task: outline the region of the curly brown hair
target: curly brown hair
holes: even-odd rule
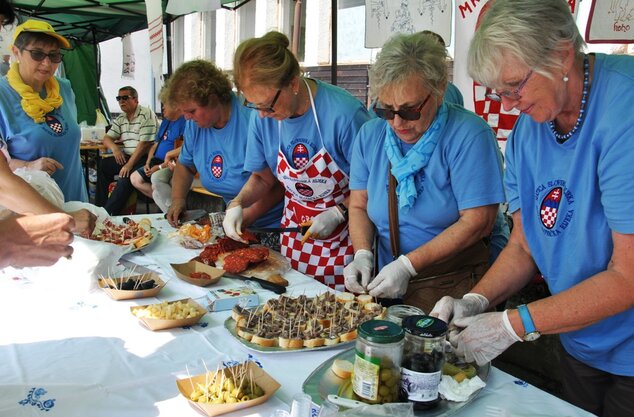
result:
[[[188,101],[194,101],[201,106],[207,106],[214,103],[215,100],[223,104],[231,103],[231,98],[232,86],[228,76],[211,62],[206,60],[199,59],[183,63],[170,77],[165,86],[167,93],[163,94],[167,102],[175,105],[179,105]]]

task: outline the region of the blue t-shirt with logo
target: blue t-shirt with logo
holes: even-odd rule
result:
[[[252,173],[243,168],[245,160],[249,157],[246,151],[247,134],[251,110],[241,105],[233,94],[231,104],[231,116],[226,125],[220,129],[212,128],[200,128],[191,120],[186,122],[185,133],[185,140],[179,158],[179,162],[188,167],[194,167],[200,175],[201,184],[208,190],[223,197],[224,201],[228,204],[240,191]],[[254,223],[254,227],[279,227],[282,211],[282,201],[261,217]]]
[[[0,136],[4,137],[7,143],[9,152],[12,158],[28,161],[32,161],[44,157],[55,159],[63,165],[64,169],[57,170],[51,177],[58,184],[64,195],[65,201],[88,201],[88,197],[81,162],[79,149],[81,137],[81,132],[77,120],[77,111],[75,103],[75,96],[68,80],[57,78],[63,103],[60,107],[47,114],[43,123],[36,123],[22,109],[20,96],[9,84],[7,78],[3,76],[0,80]]]
[[[399,228],[401,252],[405,254],[414,250],[435,237],[457,221],[460,216],[459,211],[505,201],[501,161],[493,131],[483,120],[473,113],[457,105],[448,104],[448,120],[427,166],[414,176],[418,195],[413,207],[406,213],[399,211]],[[386,129],[390,128],[385,120],[373,119],[362,127],[355,141],[350,178],[350,190],[366,190],[368,195],[367,209],[369,217],[377,229],[378,241],[378,262],[380,268],[392,261],[390,245],[388,198],[388,178],[389,160],[385,151]],[[414,146],[398,141],[403,155]]]
[[[506,184],[511,212],[521,209],[523,229],[534,260],[547,282],[552,294],[558,294],[607,269],[613,252],[612,231],[624,234],[634,234],[634,124],[634,58],[626,56],[596,54],[592,82],[583,123],[575,135],[563,144],[557,143],[548,123],[536,123],[529,116],[521,115],[509,137],[506,148]],[[634,376],[634,308],[575,331],[560,334],[560,338],[565,348],[571,355],[590,366],[618,375]],[[589,309],[593,304],[592,300],[588,300]]]
[[[253,111],[247,150],[249,158],[245,160],[244,169],[255,172],[262,170],[268,165],[276,176],[277,158],[281,137],[281,148],[287,159],[295,169],[299,168],[314,156],[322,146],[313,111],[310,109],[301,116],[294,118],[287,118],[280,123],[272,118],[261,118]],[[339,167],[348,175],[350,168],[350,160],[353,141],[359,129],[370,117],[362,103],[348,92],[338,87],[316,80],[318,88],[314,99],[316,112],[323,141],[323,145]]]
[[[164,160],[166,153],[174,149],[174,144],[175,140],[182,136],[185,128],[185,119],[183,115],[173,122],[165,118],[162,121],[157,133],[155,141],[159,143],[153,157]]]

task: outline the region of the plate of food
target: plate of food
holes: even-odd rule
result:
[[[304,382],[302,386],[303,392],[311,396],[312,400],[315,404],[320,405],[331,395],[363,402],[363,399],[353,393],[351,381],[351,374],[355,356],[355,348],[350,348],[328,359],[315,369]],[[447,401],[444,397],[435,408],[428,410],[414,410],[414,415],[422,417],[436,417],[453,415],[475,398],[481,390],[481,388],[470,395],[466,401],[460,402]],[[461,373],[467,378],[477,376],[486,383],[490,369],[490,363],[480,367],[470,364],[452,364],[447,362],[443,370],[444,375],[451,373],[457,374]],[[467,383],[467,380],[460,383]]]
[[[244,309],[238,305],[233,308],[231,317],[225,321],[225,328],[241,343],[248,348],[258,352],[277,353],[300,350],[322,350],[353,343],[357,336],[356,327],[365,321],[384,317],[385,309],[366,294],[356,297],[350,293],[340,293],[326,292],[313,297],[301,296],[293,297],[283,295],[267,301],[264,305],[251,309]]]
[[[159,303],[147,305],[130,307],[131,313],[138,318],[144,326],[153,331],[179,327],[190,326],[198,322],[207,312],[205,308],[191,299],[192,298],[190,298],[168,302],[166,301]]]
[[[177,386],[181,395],[187,399],[193,408],[205,415],[210,417],[225,414],[264,403],[280,388],[280,384],[251,360],[235,366],[213,371],[208,371],[203,374],[177,380]]]
[[[150,219],[144,218],[137,222],[128,218],[127,222],[118,223],[114,222],[111,218],[107,218],[97,224],[89,239],[114,244],[121,246],[128,246],[132,252],[147,248],[158,236],[158,230],[152,227]]]

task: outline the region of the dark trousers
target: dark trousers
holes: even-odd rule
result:
[[[589,412],[601,417],[628,417],[634,415],[634,377],[614,375],[589,366],[572,357],[567,353],[563,351],[562,358],[563,395],[565,400]]]
[[[122,166],[117,163],[115,157],[109,157],[101,160],[97,181],[96,198],[96,205],[104,207],[107,212],[111,215],[121,215],[127,201],[134,190],[129,177],[122,178],[118,178],[116,188],[108,198],[108,186],[114,180],[114,176],[119,174]],[[141,158],[130,171],[130,174],[140,167],[144,165],[145,158]]]

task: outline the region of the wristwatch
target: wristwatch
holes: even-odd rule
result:
[[[342,214],[347,221],[348,217],[348,207],[344,205],[346,204],[340,203],[339,205],[338,203],[338,208],[341,210]]]
[[[538,331],[537,331],[534,324],[528,308],[525,304],[517,306],[518,311],[523,324],[525,335],[524,333],[523,340],[526,341],[534,341],[538,339],[542,334]]]

